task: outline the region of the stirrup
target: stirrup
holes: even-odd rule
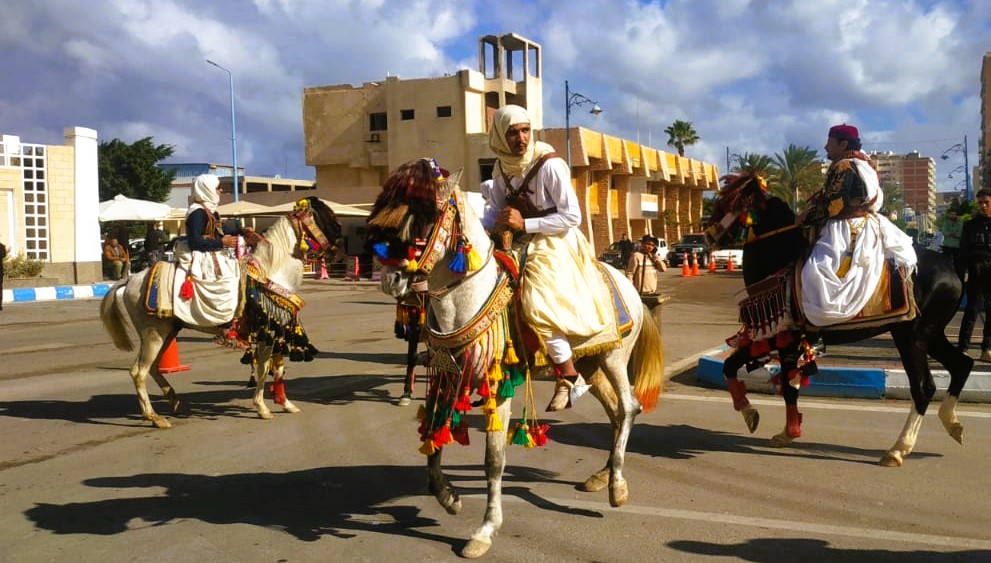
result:
[[[557,378],[555,393],[546,408],[546,412],[553,412],[573,407],[574,402],[588,391],[589,387],[580,373],[574,376],[562,376]],[[575,382],[571,381],[566,377],[575,377]]]

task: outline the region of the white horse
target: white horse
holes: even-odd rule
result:
[[[253,402],[259,417],[271,420],[272,414],[264,401],[265,379],[270,370],[274,375],[273,392],[275,402],[292,414],[300,410],[284,396],[284,357],[288,343],[287,335],[258,327],[259,322],[267,320],[261,309],[272,309],[293,299],[302,283],[304,253],[301,244],[320,254],[331,253],[340,260],[341,226],[332,210],[317,197],[308,197],[300,201],[297,207],[305,210],[293,212],[281,218],[263,233],[252,254],[256,270],[251,278],[257,299],[248,301],[245,311],[254,318],[243,321],[250,328],[256,386]],[[133,344],[124,322],[125,315],[138,334],[140,345],[136,359],[130,369],[143,417],[158,428],[171,428],[171,423],[154,411],[146,389],[146,381],[149,375],[158,383],[174,414],[180,413],[184,407],[174,389],[158,368],[163,354],[181,329],[188,328],[209,334],[219,335],[226,331],[222,326],[193,326],[172,317],[161,318],[146,311],[144,303],[146,282],[152,270],[146,269],[115,284],[102,300],[100,314],[105,328],[117,348],[123,351],[133,351]],[[273,311],[285,320],[294,321],[296,310]],[[270,296],[270,289],[282,295]]]
[[[407,249],[421,233],[428,242],[414,273],[384,259],[381,283],[383,292],[398,298],[411,290],[411,286],[428,285],[430,299],[426,328],[434,357],[452,358],[461,372],[460,385],[470,385],[472,392],[480,389],[493,363],[492,341],[500,339],[487,331],[470,343],[453,349],[451,337],[477,325],[479,318],[500,305],[492,302],[504,274],[493,254],[493,243],[469,205],[463,205],[464,195],[452,180],[438,183],[431,181],[437,188],[435,199],[427,204],[412,202],[388,202],[390,181],[398,177],[396,184],[404,186],[412,169],[414,178],[423,176],[415,172],[417,167],[430,167],[429,160],[402,165],[388,182],[369,220],[369,238],[372,243],[387,241],[390,246],[401,247],[396,255],[411,254]],[[636,415],[642,410],[641,402],[650,408],[656,403],[663,381],[663,354],[659,329],[631,283],[618,271],[607,267],[625,302],[631,305],[633,329],[623,340],[621,347],[579,359],[575,365],[591,386],[590,391],[603,405],[613,430],[612,448],[604,467],[590,476],[581,487],[586,491],[598,491],[608,486],[611,506],[621,506],[628,499],[628,487],[622,473],[628,438]],[[472,534],[461,554],[470,559],[487,553],[502,523],[501,481],[506,461],[507,431],[510,421],[512,400],[498,399],[495,412],[503,427],[487,431],[485,462],[488,485],[488,502],[483,524]],[[462,235],[485,262],[480,269],[460,275],[448,269],[456,246],[451,229],[441,225],[446,211],[437,212],[448,201],[457,206],[459,218],[452,232]],[[462,510],[459,496],[441,469],[442,449],[428,448],[428,487],[440,504],[452,515]],[[404,210],[408,211],[401,229],[386,232],[374,226],[390,220],[376,221],[377,216],[396,218]],[[430,386],[444,385],[435,377]],[[392,193],[411,191],[401,187]]]

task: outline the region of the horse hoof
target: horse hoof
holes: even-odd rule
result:
[[[959,423],[954,423],[947,429],[950,436],[957,442],[962,445],[963,426]]]
[[[785,432],[782,432],[772,437],[769,443],[769,446],[779,448],[788,446],[794,439]]]
[[[171,423],[165,419],[160,417],[155,417],[150,420],[154,426],[159,429],[168,429],[172,427]]]
[[[451,502],[443,502],[438,497],[438,500],[447,513],[451,515],[455,515],[459,514],[462,508],[462,503],[460,498],[456,498]]]
[[[600,473],[596,473],[589,477],[579,488],[581,490],[585,492],[597,492],[603,490],[608,484],[607,478]]]
[[[398,401],[398,406],[407,406],[411,404],[411,396],[406,394],[403,394]]]
[[[486,554],[491,547],[492,543],[488,541],[472,538],[466,544],[461,553],[463,557],[471,559],[478,558]]]
[[[267,411],[259,411],[258,414],[260,418],[266,420],[270,420],[274,418],[274,417],[271,412],[266,410]]]
[[[901,467],[903,462],[900,452],[894,451],[889,451],[883,456],[879,462],[880,465],[884,467]]]
[[[284,412],[294,414],[301,412],[301,409],[292,404],[288,403],[286,403],[283,407]]]
[[[759,425],[760,417],[759,412],[755,409],[751,407],[746,407],[741,412],[748,429],[751,434],[755,432]]]
[[[629,493],[626,481],[625,480],[615,484],[615,485],[610,488],[610,505],[613,507],[618,507],[622,506],[627,502]]]

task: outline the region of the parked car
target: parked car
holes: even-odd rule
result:
[[[619,242],[615,242],[597,258],[602,262],[608,264],[621,271],[626,269],[627,264],[623,261]]]
[[[681,266],[682,262],[683,256],[687,256],[690,263],[692,253],[695,253],[700,267],[707,267],[709,259],[709,248],[703,233],[692,233],[684,235],[679,242],[672,246],[667,256],[669,266],[674,267]]]
[[[742,249],[727,248],[725,249],[714,250],[712,253],[712,259],[718,269],[727,268],[731,256],[735,270],[742,267],[743,259]]]

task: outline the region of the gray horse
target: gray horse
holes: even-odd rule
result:
[[[159,366],[163,353],[182,329],[187,328],[214,335],[224,334],[226,328],[219,326],[197,326],[184,323],[173,317],[161,318],[145,311],[144,298],[146,282],[151,270],[146,269],[115,284],[102,300],[100,313],[103,325],[117,348],[123,351],[133,351],[134,347],[125,325],[125,316],[136,331],[140,342],[137,356],[130,370],[143,418],[150,421],[158,428],[171,428],[171,423],[154,411],[145,385],[149,375],[157,382],[175,415],[182,412],[184,407],[172,386],[160,371]],[[300,201],[297,207],[305,210],[293,212],[281,218],[261,235],[253,254],[260,278],[294,296],[302,283],[304,259],[301,243],[320,255],[331,253],[336,261],[341,259],[341,226],[332,210],[317,197],[308,197]],[[277,348],[279,342],[255,331],[252,339],[256,386],[253,402],[258,415],[264,419],[271,419],[272,415],[264,400],[265,378],[271,370],[274,378],[273,388],[276,401],[287,412],[294,413],[300,410],[284,395],[284,377],[283,350]]]

